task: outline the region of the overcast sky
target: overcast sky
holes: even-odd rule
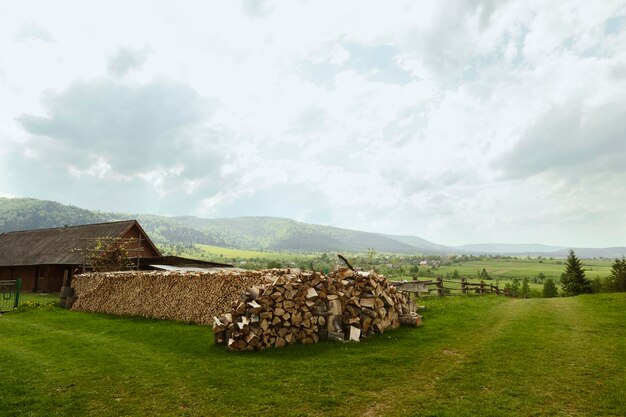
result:
[[[210,217],[265,215],[370,231],[417,235],[442,244],[489,242],[554,244],[568,246],[626,246],[626,2],[605,0],[541,1],[266,1],[213,2],[105,1],[98,2],[0,1],[0,196],[35,197],[99,210]]]

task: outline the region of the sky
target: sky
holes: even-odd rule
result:
[[[209,217],[274,216],[367,231],[420,236],[438,243],[452,245],[483,242],[534,243],[581,247],[626,246],[626,1],[536,1],[272,1],[256,0],[217,2],[193,1],[19,2],[0,0],[0,196],[48,199],[85,208],[109,211]]]

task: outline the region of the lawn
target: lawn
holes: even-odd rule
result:
[[[198,416],[279,415],[283,416],[326,415],[458,416],[605,415],[626,415],[626,294],[601,294],[556,299],[515,299],[487,296],[437,298],[425,300],[424,325],[421,329],[400,328],[362,343],[301,345],[265,351],[233,353],[213,344],[210,328],[182,323],[74,312],[52,307],[16,311],[0,317],[0,361],[5,364],[0,379],[0,416],[96,415],[101,416],[138,415]]]

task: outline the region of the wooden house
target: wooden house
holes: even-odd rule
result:
[[[70,278],[74,273],[79,272],[86,266],[86,252],[93,249],[98,241],[125,242],[130,258],[161,258],[161,253],[136,220],[114,222],[23,231],[7,232],[0,235],[0,280],[21,278],[23,291],[44,292],[58,292],[62,286],[64,275]]]

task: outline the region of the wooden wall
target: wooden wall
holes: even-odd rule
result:
[[[22,278],[22,291],[29,292],[34,292],[55,293],[59,292],[62,285],[64,273],[67,270],[69,272],[72,266],[66,265],[42,265],[38,266],[6,266],[0,267],[0,280],[13,280],[18,278]]]
[[[152,247],[148,242],[146,236],[142,234],[138,227],[134,226],[121,236],[124,239],[137,239],[141,236],[141,241],[137,240],[130,243],[128,247],[129,257],[155,257],[159,255]],[[137,249],[141,248],[141,250]]]

